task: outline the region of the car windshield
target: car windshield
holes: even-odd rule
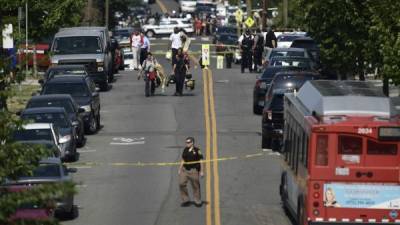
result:
[[[224,44],[235,45],[237,43],[238,39],[238,37],[233,35],[220,35],[218,39],[218,41],[224,43]]]
[[[311,69],[311,63],[309,59],[303,58],[276,58],[276,57],[271,59],[269,66],[282,66],[284,67],[289,66],[298,67],[302,68]]]
[[[311,75],[277,75],[274,79],[274,89],[298,89],[308,80],[314,80],[315,78],[315,76]]]
[[[41,164],[36,168],[33,170],[33,174],[30,176],[23,176],[24,178],[31,177],[39,178],[54,177],[60,177],[61,175],[60,166],[57,164],[52,164],[45,163]]]
[[[23,119],[26,120],[32,120],[37,123],[52,123],[57,126],[61,128],[65,128],[69,127],[68,119],[67,119],[63,113],[38,113],[36,114],[24,114],[20,117]]]
[[[53,50],[56,54],[95,54],[102,53],[101,41],[100,41],[99,37],[91,36],[78,36],[74,37],[60,37],[56,38],[54,43]]]
[[[133,54],[125,54],[124,57],[124,59],[133,59]]]
[[[231,33],[235,34],[237,33],[237,29],[233,27],[218,27],[217,29],[217,33]]]
[[[74,109],[70,101],[66,100],[50,100],[46,101],[32,101],[28,103],[27,108],[31,108],[46,107],[63,107],[66,111],[68,113],[73,113],[74,111]]]
[[[288,35],[282,35],[278,36],[277,40],[280,42],[291,42],[296,39],[299,38],[303,37],[304,36]]]
[[[75,68],[77,69],[67,69],[57,70],[53,70],[49,71],[48,78],[51,78],[58,75],[87,75],[86,71],[81,69]]]
[[[261,79],[272,79],[275,75],[277,73],[283,71],[291,70],[295,70],[297,68],[295,67],[289,67],[291,66],[285,67],[278,67],[270,66],[265,69],[261,77]]]
[[[312,40],[298,40],[294,42],[293,42],[291,46],[292,47],[298,48],[313,49],[317,49],[317,47],[316,43]]]
[[[82,83],[71,83],[67,84],[61,83],[50,83],[52,84],[47,83],[45,86],[43,94],[69,94],[74,97],[87,97],[89,96],[89,92],[86,86]]]
[[[268,108],[273,111],[283,111],[283,107],[284,101],[283,96],[285,95],[281,94],[274,94],[272,98],[272,100]]]
[[[41,140],[53,141],[53,138],[52,133],[50,129],[30,129],[26,130],[19,130],[14,133],[14,140],[19,141]]]
[[[305,57],[305,52],[303,51],[294,51],[286,50],[274,51],[274,49],[271,53],[270,58],[282,56],[301,57]]]

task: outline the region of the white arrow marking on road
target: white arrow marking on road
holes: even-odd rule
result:
[[[111,142],[110,145],[134,145],[141,144],[145,144],[145,141],[138,141],[140,142],[135,142],[125,143]]]
[[[145,144],[145,137],[131,138],[120,137],[116,137],[112,139],[114,141],[109,144],[111,145],[132,145],[141,144]]]

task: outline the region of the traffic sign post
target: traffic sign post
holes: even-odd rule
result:
[[[210,65],[210,45],[208,44],[203,44],[202,47],[202,65],[206,67]]]

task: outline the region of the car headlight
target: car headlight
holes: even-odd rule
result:
[[[72,137],[71,135],[64,135],[66,136],[61,136],[59,140],[60,145],[61,144],[64,144],[70,141],[71,141]]]
[[[85,110],[85,112],[91,112],[91,106],[89,105],[86,105],[79,107]]]

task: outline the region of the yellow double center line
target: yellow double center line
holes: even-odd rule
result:
[[[211,158],[218,159],[218,150],[217,133],[216,120],[215,105],[213,89],[213,82],[211,69],[202,69],[203,81],[204,107],[205,113],[206,145],[206,200],[208,203],[206,207],[206,225],[212,225],[212,215],[214,215],[214,225],[221,225],[220,212],[219,180],[218,165],[218,161],[210,161]],[[214,197],[212,202],[211,179],[213,175],[214,181],[214,191],[213,189]],[[213,172],[211,175],[211,162],[213,167]],[[212,214],[212,209],[215,211]]]

